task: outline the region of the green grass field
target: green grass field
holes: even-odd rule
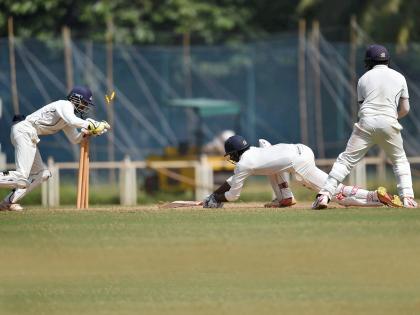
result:
[[[236,209],[230,205],[227,209],[210,211],[195,209],[162,211],[154,207],[135,209],[98,209],[87,211],[30,209],[23,213],[0,212],[0,314],[259,314],[420,314],[420,211],[399,209],[335,209],[323,211],[297,210],[268,210],[249,207]]]

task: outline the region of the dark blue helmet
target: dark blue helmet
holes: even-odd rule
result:
[[[389,53],[387,49],[383,46],[375,44],[374,45],[370,45],[366,50],[365,55],[365,64],[366,68],[371,69],[374,65],[381,64],[388,64],[390,59]]]
[[[250,145],[248,143],[242,136],[238,135],[233,135],[235,136],[232,136],[226,140],[224,145],[225,149],[225,156],[229,156],[230,160],[235,161],[233,162],[238,162],[242,153],[248,149],[249,149]]]
[[[88,107],[93,106],[94,106],[93,102],[93,98],[91,90],[88,87],[84,86],[75,86],[70,92],[67,98],[68,100],[74,104],[75,108],[75,112],[79,114],[83,117],[88,112],[90,108]]]

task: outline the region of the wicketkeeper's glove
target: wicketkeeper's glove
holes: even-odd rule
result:
[[[101,135],[105,133],[111,128],[107,121],[101,121],[99,122],[89,118],[87,120],[89,123],[88,130],[90,135]]]
[[[203,208],[221,208],[223,207],[223,203],[222,202],[218,202],[215,197],[214,194],[211,194],[203,200]]]

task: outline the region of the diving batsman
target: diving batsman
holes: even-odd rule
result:
[[[222,207],[223,203],[238,200],[245,181],[251,175],[267,175],[277,198],[264,206],[278,208],[291,206],[296,203],[284,175],[286,173],[294,174],[300,184],[314,191],[318,191],[322,187],[328,176],[325,172],[316,167],[313,151],[308,147],[302,144],[288,144],[280,143],[273,146],[265,140],[260,139],[260,147],[250,146],[246,140],[240,135],[234,135],[225,141],[225,152],[231,161],[236,164],[233,175],[209,196],[203,202],[203,208],[217,208]],[[402,207],[402,203],[398,196],[391,196],[383,186],[374,191],[370,191],[353,186],[347,186],[340,184],[334,192],[332,200],[343,206],[357,206],[376,207],[381,206]]]

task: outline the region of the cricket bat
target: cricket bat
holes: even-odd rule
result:
[[[165,203],[161,205],[159,205],[159,208],[170,208],[189,207],[193,207],[202,206],[202,201],[172,201],[174,202]]]

